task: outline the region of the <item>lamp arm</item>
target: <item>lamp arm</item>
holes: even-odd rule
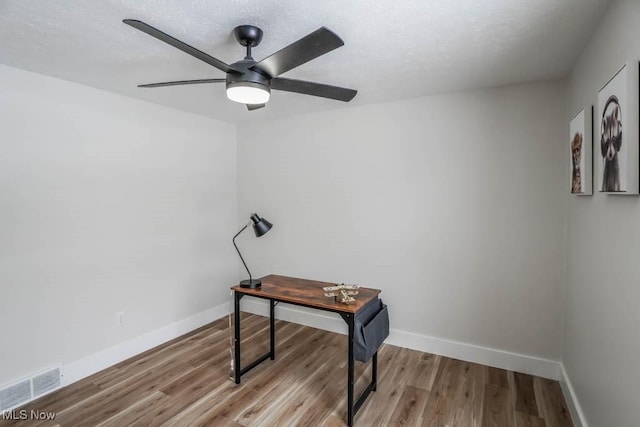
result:
[[[250,222],[244,226],[233,238],[232,240],[235,248],[238,253],[243,264],[249,275],[250,282],[251,284],[252,276],[243,257],[242,256],[235,242],[235,239],[253,222]]]

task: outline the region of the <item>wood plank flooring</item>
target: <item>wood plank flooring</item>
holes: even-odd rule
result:
[[[0,425],[119,426],[344,426],[346,409],[346,336],[277,320],[276,361],[267,361],[244,376],[240,386],[230,381],[230,335],[228,320],[224,318],[116,365],[31,403],[21,409],[56,413],[54,421],[13,421],[0,419]],[[356,426],[477,426],[556,427],[573,426],[558,382],[384,344],[379,353],[377,392],[372,393],[355,418]],[[243,365],[268,351],[268,318],[242,313]],[[357,394],[370,382],[370,364],[356,363]]]

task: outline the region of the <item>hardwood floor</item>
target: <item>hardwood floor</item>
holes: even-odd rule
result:
[[[346,336],[277,320],[276,361],[267,361],[244,376],[239,386],[230,381],[230,338],[228,320],[224,318],[184,336],[141,354],[31,403],[22,409],[56,413],[54,421],[12,421],[0,419],[0,425],[121,426],[141,425],[184,426],[343,426],[346,409]],[[356,426],[543,426],[573,426],[558,382],[384,344],[379,353],[378,387],[355,417]],[[268,351],[268,319],[256,315],[242,314],[243,364]],[[370,380],[370,366],[356,362],[358,395]]]

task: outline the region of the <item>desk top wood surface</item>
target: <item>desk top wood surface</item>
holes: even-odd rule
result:
[[[356,300],[353,304],[345,304],[335,300],[335,298],[324,296],[323,286],[324,287],[337,285],[334,283],[323,282],[277,275],[269,275],[259,279],[263,282],[261,288],[253,289],[240,287],[239,285],[231,287],[233,291],[248,295],[265,298],[296,304],[309,306],[317,308],[336,312],[353,313],[357,312],[371,301],[377,298],[381,291],[376,289],[360,287],[358,295],[353,295]]]

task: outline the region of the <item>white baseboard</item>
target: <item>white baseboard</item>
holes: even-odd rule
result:
[[[554,380],[560,380],[561,376],[559,361],[550,360],[461,342],[442,339],[395,329],[391,329],[389,338],[384,342],[389,344],[453,358],[533,375]],[[284,304],[276,309],[276,317],[279,319],[347,335],[347,327],[344,321],[338,316],[331,316],[315,311]],[[252,299],[242,301],[242,309],[252,313],[269,316],[268,305],[265,301],[258,301]]]
[[[559,362],[475,345],[422,335],[391,328],[387,343],[393,345],[444,356],[561,381],[567,399],[577,403],[575,395],[562,366]],[[227,315],[229,310],[229,305],[225,303],[178,322],[121,343],[87,357],[65,365],[63,372],[62,385],[68,385],[97,372]],[[340,317],[298,307],[284,304],[277,307],[277,318],[282,320],[344,334],[348,333],[346,324]],[[244,311],[268,316],[268,304],[264,301],[245,299],[242,304]],[[582,414],[578,409],[576,414]]]
[[[481,364],[534,375],[559,381],[575,427],[589,427],[563,364],[556,361],[460,342],[427,336],[395,329],[391,329],[387,343],[393,345]],[[154,347],[227,315],[229,311],[229,304],[225,303],[178,322],[129,340],[64,366],[61,386],[68,385]],[[282,320],[347,335],[347,327],[344,321],[338,316],[285,304],[281,304],[276,310],[276,317]],[[245,299],[242,304],[243,311],[265,316],[269,316],[269,307],[265,300]]]
[[[556,380],[567,378],[561,372],[560,362],[475,345],[422,335],[391,328],[387,343],[393,345],[514,371],[520,372]],[[191,317],[124,342],[64,366],[62,385],[68,385],[99,371],[227,315],[229,310],[229,305],[225,303]],[[277,307],[277,318],[282,320],[343,334],[347,334],[347,325],[338,315],[330,315],[320,312],[284,304]],[[243,311],[268,316],[268,304],[264,301],[245,299],[242,304]]]
[[[551,360],[507,351],[439,338],[391,329],[389,338],[387,342],[390,344],[470,362],[481,364],[512,371],[524,373],[554,380],[559,380],[560,376],[559,362]]]
[[[561,373],[561,378],[559,381],[566,401],[570,411],[572,420],[575,427],[589,427],[586,418],[577,398],[577,396],[574,389],[567,372],[563,363],[560,363]]]
[[[393,345],[495,367],[529,374],[560,381],[561,386],[576,426],[588,427],[572,386],[564,367],[560,362],[459,342],[393,329],[386,343]],[[63,366],[62,386],[66,386],[127,359],[225,316],[229,313],[229,304],[225,303],[159,329],[131,339],[82,359],[70,363]],[[276,310],[276,317],[282,320],[343,334],[347,333],[346,324],[340,317],[285,304],[281,304]],[[243,311],[268,316],[268,302],[251,299],[244,299],[242,305]]]
[[[129,358],[207,324],[228,314],[229,310],[229,304],[225,303],[197,314],[193,316],[123,342],[79,360],[66,364],[63,371],[62,386],[66,386]]]

